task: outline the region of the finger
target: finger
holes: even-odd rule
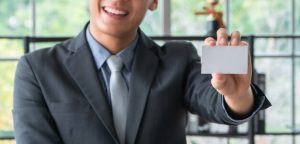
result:
[[[231,38],[230,45],[236,46],[240,44],[240,33],[238,31],[234,31],[233,33],[232,31]]]
[[[251,58],[250,49],[249,47],[248,61],[248,71],[247,75],[249,80],[251,80],[252,74],[252,65]],[[249,44],[245,41],[241,41],[239,45],[242,46],[249,46]],[[241,75],[243,77],[246,75]]]
[[[240,41],[239,45],[244,46],[248,46],[249,44],[245,41]]]
[[[224,89],[226,85],[226,75],[222,74],[219,74],[216,73],[212,74],[212,76],[211,83],[214,88],[219,91],[220,90]]]
[[[212,75],[213,77],[211,81],[212,86],[221,94],[227,96],[231,95],[235,92],[237,87],[236,86],[235,82],[234,81],[233,75],[223,74],[214,74]]]
[[[214,38],[210,37],[206,38],[204,41],[204,45],[213,46],[217,45],[216,44],[216,42]]]
[[[248,61],[248,71],[249,79],[251,79],[252,75],[252,65],[250,53],[250,49],[249,48]],[[249,44],[245,41],[241,41],[239,45],[244,46],[249,46]]]
[[[222,46],[227,46],[228,45],[228,41],[227,30],[224,28],[220,28],[217,32],[217,45]]]

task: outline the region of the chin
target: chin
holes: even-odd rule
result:
[[[126,28],[118,26],[113,26],[109,25],[111,26],[98,26],[98,30],[102,32],[103,33],[113,36],[117,37],[124,36],[125,36],[133,32],[135,30],[133,30]]]

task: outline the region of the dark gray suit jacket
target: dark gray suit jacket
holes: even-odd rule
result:
[[[73,144],[116,144],[118,141],[112,118],[112,111],[101,85],[101,79],[98,75],[97,69],[85,36],[85,29],[78,36],[48,49],[39,50],[26,55],[21,58],[17,67],[15,81],[13,113],[16,139],[18,144],[56,144],[60,143]],[[187,110],[196,113],[208,121],[233,125],[243,122],[231,119],[225,111],[222,105],[222,97],[215,91],[210,82],[211,76],[201,74],[201,63],[196,51],[192,44],[184,42],[172,42],[160,47],[140,31],[140,35],[137,46],[133,65],[132,78],[130,82],[130,103],[128,117],[126,139],[126,144],[186,144],[185,134],[186,118]],[[255,90],[255,106],[253,112],[248,116],[253,116],[256,111],[271,106],[261,91],[253,86]]]

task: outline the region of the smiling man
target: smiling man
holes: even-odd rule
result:
[[[196,51],[191,43],[183,42],[170,42],[160,47],[138,28],[148,10],[156,10],[158,0],[90,0],[90,21],[76,37],[68,40],[49,48],[36,51],[26,55],[21,58],[17,67],[15,80],[13,116],[17,143],[24,144],[38,143],[45,144],[55,144],[59,143],[74,144],[153,144],[186,144],[185,132],[186,116],[188,111],[195,113],[207,121],[232,125],[240,124],[250,119],[260,110],[270,106],[269,102],[257,86],[251,83],[252,69],[249,59],[248,74],[242,75],[224,75],[220,74],[206,75],[201,74],[201,63]],[[204,43],[211,46],[218,45],[248,45],[241,41],[239,32],[233,32],[231,41],[228,41],[226,29],[220,29],[217,34],[217,40],[208,37]]]

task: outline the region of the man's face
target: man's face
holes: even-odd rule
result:
[[[152,10],[156,9],[157,4],[157,0],[90,0],[90,18],[92,27],[94,31],[98,34],[104,34],[116,37],[125,36],[134,33],[137,29],[144,17],[146,12],[148,9]]]

